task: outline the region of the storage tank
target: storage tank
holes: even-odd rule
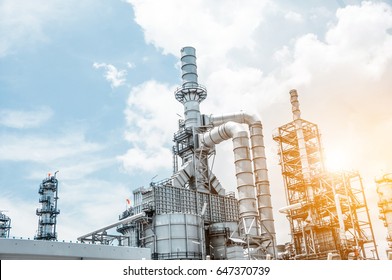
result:
[[[171,214],[166,214],[156,215],[153,223],[149,224],[144,231],[145,247],[150,248],[153,253],[151,258],[159,260],[180,259],[193,259],[197,260],[202,259],[203,254],[204,234],[203,219],[199,215],[179,213],[175,213]]]

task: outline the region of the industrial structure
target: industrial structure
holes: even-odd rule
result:
[[[134,219],[131,223],[121,224],[117,230],[129,238],[122,240],[128,245],[150,248],[153,259],[263,259],[276,257],[276,241],[269,186],[261,122],[257,116],[241,112],[217,116],[200,114],[200,104],[207,96],[207,89],[198,83],[195,49],[191,47],[185,47],[181,51],[182,86],[175,91],[175,98],[184,105],[184,118],[178,121],[178,131],[174,133],[173,160],[173,175],[168,179],[152,183],[146,188],[140,188],[134,191],[134,206],[123,213],[119,219]],[[232,139],[236,174],[238,199],[231,193],[227,193],[212,171],[213,161],[216,153],[215,146],[228,139]],[[79,238],[80,241],[107,242],[114,239],[105,235],[102,229]]]
[[[293,117],[293,121],[278,128],[273,138],[278,143],[281,169],[284,182],[287,206],[278,211],[286,215],[289,221],[292,241],[287,244],[284,257],[288,259],[379,259],[361,178],[359,172],[339,172],[335,173],[329,172],[325,169],[319,131],[317,125],[302,119],[296,90],[290,90]]]
[[[56,228],[57,219],[58,181],[55,173],[44,179],[39,188],[41,207],[35,212],[39,217],[37,233],[33,240],[17,240],[9,238],[10,219],[0,212],[0,238],[0,255],[0,259],[121,259],[190,260],[213,259],[217,260],[312,259],[379,259],[361,178],[358,172],[329,172],[325,170],[320,135],[317,125],[302,119],[299,108],[298,95],[294,89],[290,93],[294,120],[278,128],[273,138],[279,145],[280,164],[284,181],[287,206],[278,211],[287,216],[290,226],[291,241],[283,245],[277,245],[265,151],[262,123],[257,115],[241,112],[219,115],[201,114],[200,103],[207,98],[207,89],[198,83],[195,48],[185,46],[181,51],[182,85],[175,90],[174,96],[184,107],[184,117],[178,121],[178,129],[173,136],[172,159],[167,160],[173,164],[173,172],[169,178],[142,187],[138,186],[133,192],[133,205],[120,214],[118,221],[78,237],[78,242],[58,242]],[[227,192],[213,172],[217,145],[230,138],[233,146],[236,192]],[[380,198],[380,206],[388,228],[388,241],[392,242],[392,177],[388,175],[377,181]]]
[[[39,203],[42,204],[41,208],[36,210],[36,214],[39,218],[38,223],[38,228],[37,233],[34,239],[39,240],[57,240],[57,234],[56,230],[57,216],[61,211],[57,208],[58,192],[58,181],[56,178],[56,171],[53,177],[49,172],[47,179],[46,177],[40,185],[38,193],[40,194]]]
[[[9,238],[10,231],[11,227],[11,219],[2,212],[4,211],[0,211],[0,238]]]
[[[376,179],[377,188],[377,192],[379,196],[379,200],[378,207],[379,205],[380,219],[384,221],[384,225],[387,229],[387,235],[386,239],[388,243],[387,253],[388,259],[392,260],[392,173],[383,175],[382,177]]]

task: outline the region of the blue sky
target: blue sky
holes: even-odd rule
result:
[[[180,84],[179,53],[182,46],[191,45],[197,49],[199,82],[208,87],[208,97],[201,105],[202,113],[211,114],[227,113],[241,110],[258,113],[263,121],[278,241],[285,242],[289,240],[287,220],[276,211],[285,204],[283,185],[272,135],[274,129],[292,120],[288,93],[291,88],[297,88],[304,118],[319,125],[327,158],[334,167],[360,170],[366,184],[373,222],[381,248],[385,247],[386,230],[377,218],[378,213],[374,177],[392,170],[392,152],[389,148],[391,140],[392,118],[390,113],[392,61],[392,1],[291,1],[285,0],[211,1],[87,0],[53,1],[1,0],[0,6],[0,207],[12,220],[11,236],[33,237],[37,228],[38,186],[47,173],[59,170],[58,177],[60,181],[58,229],[59,239],[72,240],[85,233],[116,221],[133,189],[148,184],[153,177],[157,180],[170,177],[172,171],[171,142],[182,107],[174,98],[174,89]],[[224,143],[218,150],[215,173],[228,190],[235,190],[231,146]]]

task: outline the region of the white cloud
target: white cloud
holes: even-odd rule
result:
[[[38,225],[38,219],[35,210],[37,209],[38,201],[38,190],[37,193],[37,202],[33,202],[30,200],[24,200],[19,197],[14,197],[3,192],[0,198],[1,210],[5,210],[4,214],[11,218],[11,223],[10,236],[21,237],[25,238],[26,236],[31,237],[35,235],[37,228],[29,225]]]
[[[96,63],[96,61],[93,65],[94,68],[98,69],[102,68],[106,71],[104,75],[104,76],[108,82],[110,82],[112,88],[115,88],[121,86],[125,84],[126,80],[127,71],[125,70],[119,70],[114,66],[110,64],[102,63]],[[129,64],[128,62],[128,67],[131,68]]]
[[[106,168],[109,168],[117,163],[116,158],[100,158],[91,154],[91,151],[85,151],[80,154],[76,156],[65,157],[58,160],[54,163],[50,161],[44,163],[50,164],[49,168],[53,168],[53,165],[59,172],[59,176],[67,180],[79,180],[88,177],[88,176]],[[41,180],[43,176],[43,168],[40,164],[30,168],[30,173],[27,177],[31,180]],[[53,172],[56,170],[47,170]]]
[[[293,22],[303,22],[304,20],[302,15],[298,13],[291,11],[289,11],[284,15],[285,19],[286,19]]]
[[[218,56],[222,59],[228,50],[233,47],[240,48],[251,48],[254,43],[252,39],[252,33],[262,20],[263,16],[263,10],[269,1],[251,0],[245,6],[242,2],[236,1],[216,1],[198,0],[186,1],[176,0],[168,1],[136,0],[127,0],[134,8],[136,22],[144,28],[146,41],[153,44],[167,53],[178,55],[180,48],[187,45],[192,45],[198,49],[203,56]]]
[[[385,128],[392,126],[392,121],[387,104],[392,104],[392,97],[390,93],[392,82],[389,78],[392,74],[392,36],[386,32],[392,25],[392,7],[386,4],[365,2],[360,6],[350,6],[337,12],[337,22],[327,31],[325,43],[314,35],[308,34],[298,39],[292,52],[292,59],[282,71],[284,77],[292,81],[293,85],[302,89],[303,93],[300,100],[308,108],[305,115],[313,115],[322,126],[324,132],[325,143],[340,150],[345,150],[351,158],[352,167],[363,169],[367,172],[375,172],[374,167],[383,162],[392,168],[391,155],[386,148],[392,136]],[[384,137],[374,137],[382,133]],[[385,150],[383,157],[381,150]]]
[[[182,106],[174,99],[174,87],[169,87],[168,85],[159,83],[155,81],[148,81],[138,86],[133,88],[129,96],[125,113],[128,128],[125,134],[125,138],[130,142],[132,146],[125,155],[118,157],[123,163],[124,168],[129,171],[136,170],[140,170],[151,171],[155,168],[169,167],[171,163],[171,150],[173,133],[178,129],[177,124],[178,113],[182,113]]]
[[[163,168],[167,169],[170,168],[172,154],[170,149],[163,147],[156,147],[152,150],[148,150],[137,147],[129,149],[124,155],[118,157],[119,160],[122,161],[124,169],[131,173],[139,171],[153,172]]]
[[[2,0],[0,3],[0,57],[10,54],[21,48],[31,47],[38,43],[48,42],[50,40],[45,31],[50,23],[52,25],[61,22],[70,20],[74,17],[69,16],[70,14],[74,15],[77,10],[83,5],[77,1],[73,1],[51,0],[53,1],[39,0],[30,1],[22,0]]]
[[[53,109],[45,107],[37,110],[26,111],[16,110],[10,110],[6,109],[0,110],[0,125],[2,125],[13,128],[31,128],[38,127],[47,121],[51,118],[53,114]]]
[[[115,222],[118,220],[118,215],[125,210],[126,203],[126,198],[130,198],[130,187],[120,183],[94,179],[62,180],[60,174],[59,183],[59,195],[60,199],[58,203],[61,212],[58,218],[58,226],[59,238],[69,240],[73,240],[82,235]]]
[[[95,143],[86,141],[84,135],[78,132],[75,132],[64,135],[58,134],[54,138],[52,134],[40,136],[25,135],[21,137],[18,135],[3,135],[0,139],[0,160],[19,161],[28,161],[40,163],[46,163],[61,159],[79,155],[83,153],[88,153],[97,151],[102,149],[102,145]]]

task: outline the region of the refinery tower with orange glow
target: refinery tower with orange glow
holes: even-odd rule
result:
[[[285,214],[290,224],[291,242],[286,244],[284,258],[289,259],[379,259],[361,177],[358,172],[329,172],[325,169],[319,130],[317,125],[301,118],[297,90],[291,90],[290,95],[294,120],[278,128],[273,137],[279,147],[279,153],[282,176],[283,176],[287,206],[280,209],[280,213]]]

